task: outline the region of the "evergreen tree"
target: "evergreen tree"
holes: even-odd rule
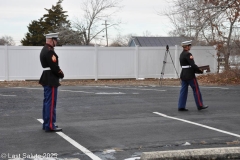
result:
[[[28,28],[29,32],[24,36],[26,37],[22,39],[21,42],[23,46],[40,46],[44,45],[46,40],[45,39],[44,34],[43,36],[44,32],[44,29],[42,25],[43,24],[42,19],[43,18],[39,19],[39,21],[34,20],[31,24],[29,24]]]
[[[62,9],[61,4],[63,0],[59,0],[56,5],[57,6],[52,6],[52,8],[50,9],[44,9],[49,12],[48,13],[43,15],[44,24],[43,22],[44,28],[45,29],[46,29],[45,33],[54,32],[55,32],[61,27],[70,27],[70,23],[67,19],[68,15],[66,15],[64,14],[68,11],[63,11],[63,7]]]
[[[58,29],[63,27],[66,28],[70,28],[71,23],[67,20],[67,16],[69,16],[64,14],[68,11],[63,11],[61,4],[63,0],[59,0],[55,6],[53,5],[51,9],[44,9],[49,13],[42,15],[44,16],[37,21],[35,20],[30,23],[28,27],[28,31],[29,31],[21,41],[22,45],[27,46],[41,46],[45,44],[45,39],[44,34],[45,34],[53,32],[58,32]],[[57,45],[61,45],[61,41],[60,43]]]

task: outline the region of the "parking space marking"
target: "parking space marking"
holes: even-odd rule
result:
[[[236,134],[222,130],[215,128],[205,125],[201,125],[203,124],[193,122],[186,120],[174,117],[169,116],[158,112],[153,112],[153,113],[161,116],[167,118],[176,120],[191,124],[199,126],[205,128],[216,131],[222,133],[226,134],[240,138],[240,135],[238,134]]]
[[[117,87],[111,87],[107,86],[103,88],[109,88],[122,89],[136,90],[150,91],[157,91],[162,92],[167,90],[152,89],[148,89],[138,88],[131,88]]]
[[[206,87],[203,86],[199,88],[204,88],[217,89],[228,90],[230,88],[222,87]]]
[[[79,91],[67,90],[58,90],[61,91],[70,92],[74,92],[87,93],[93,94],[95,92],[89,92],[83,91]]]
[[[125,94],[127,93],[117,92],[97,92],[99,93],[94,93],[96,94],[109,95],[114,95]]]
[[[160,92],[164,92],[167,90],[157,89],[150,89],[142,87],[137,88],[133,88],[115,87],[107,86],[101,87],[103,86],[98,86],[96,87],[98,88],[103,88],[110,89],[108,88],[115,89],[123,89],[128,90],[126,89],[131,90],[146,91],[155,91]],[[105,93],[105,92],[95,92],[97,93],[93,92],[82,91],[70,90],[64,90],[60,89],[59,91],[65,92],[82,93],[97,94]],[[42,88],[38,88],[22,87],[10,87],[13,88],[25,89],[36,90],[43,90]],[[95,87],[97,86],[81,86],[82,87]],[[114,92],[114,94],[119,93],[125,94],[126,93],[118,92]],[[109,92],[106,92],[106,94],[107,93]],[[138,92],[137,94],[139,94]]]
[[[43,88],[38,88],[24,87],[10,87],[12,88],[23,89],[36,90],[43,90]]]
[[[204,86],[200,86],[200,88],[214,89],[218,89],[227,90],[230,88],[224,87],[216,87]],[[181,86],[170,86],[168,87],[177,88],[181,88]]]
[[[56,133],[67,141],[71,144],[77,148],[93,160],[101,160],[100,158],[95,155],[90,151],[71,138],[62,132],[56,132]],[[41,123],[43,123],[43,120],[41,119],[36,119]]]
[[[11,97],[15,97],[17,95],[6,95],[0,94],[0,96]]]

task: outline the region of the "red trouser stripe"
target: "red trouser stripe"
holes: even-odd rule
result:
[[[198,85],[195,78],[194,81],[194,82],[196,90],[197,97],[199,105],[202,106],[202,105],[199,92],[198,87]]]
[[[50,111],[50,129],[53,130],[53,116],[54,102],[54,96],[55,98],[54,93],[55,95],[54,91],[54,87],[52,87],[52,101]]]

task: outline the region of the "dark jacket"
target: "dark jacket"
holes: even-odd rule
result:
[[[59,79],[64,77],[64,75],[62,71],[58,65],[58,56],[55,52],[53,47],[51,45],[47,44],[42,48],[40,55],[40,61],[43,68],[48,68],[49,66],[51,70],[47,70],[43,71],[39,81],[40,84],[44,86],[52,86],[56,87],[60,86]]]
[[[189,68],[182,68],[181,74],[180,77],[182,80],[190,80],[196,77],[195,74],[196,73],[203,73],[198,67],[195,63],[192,55],[190,52],[184,50],[180,55],[180,65],[183,66],[192,66]]]

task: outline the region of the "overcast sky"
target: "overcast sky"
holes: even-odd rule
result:
[[[172,29],[168,19],[165,17],[157,15],[156,13],[166,9],[171,5],[165,0],[122,0],[120,4],[124,7],[116,14],[116,18],[121,20],[123,22],[120,26],[119,30],[111,29],[108,30],[110,39],[116,38],[117,34],[121,33],[121,35],[134,34],[142,36],[144,32],[149,31],[154,37],[155,35],[162,36],[167,36],[168,32]],[[0,0],[0,37],[7,35],[12,37],[17,45],[21,45],[20,40],[23,39],[28,31],[27,27],[33,20],[37,20],[48,12],[43,8],[49,9],[59,1],[57,0],[20,0]],[[76,19],[76,18],[81,19],[82,14],[81,9],[81,4],[83,0],[64,0],[62,4],[63,10],[67,11],[68,20],[72,21]]]

